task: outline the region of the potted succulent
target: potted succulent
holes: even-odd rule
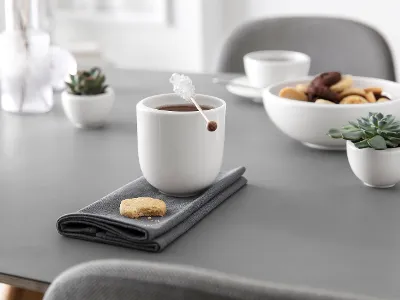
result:
[[[99,68],[95,67],[87,71],[85,70],[78,71],[76,75],[70,75],[70,79],[66,84],[66,89],[62,94],[62,104],[66,115],[71,122],[76,126],[80,128],[88,128],[99,127],[104,125],[114,103],[114,91],[109,86],[105,84],[105,76]]]
[[[400,181],[400,122],[397,121],[394,116],[390,115],[385,116],[380,113],[369,113],[369,117],[358,118],[356,122],[351,122],[340,129],[331,129],[327,134],[333,138],[339,138],[347,140],[347,155],[352,170],[357,177],[367,186],[379,188],[387,188],[393,186]]]

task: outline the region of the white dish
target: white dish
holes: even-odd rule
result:
[[[286,99],[279,96],[279,91],[283,88],[289,86],[294,87],[298,84],[310,82],[314,77],[310,77],[300,80],[290,81],[272,85],[263,91],[263,102],[267,113],[276,126],[283,132],[290,137],[301,142],[307,146],[318,149],[333,150],[345,150],[345,141],[331,138],[325,134],[332,128],[339,128],[351,121],[363,116],[367,116],[369,112],[380,112],[384,114],[393,114],[400,119],[400,84],[395,82],[375,78],[359,77],[353,76],[353,86],[364,88],[374,86],[380,87],[387,93],[393,96],[393,100],[388,102],[381,103],[340,105],[322,104]]]
[[[235,95],[246,98],[251,98],[254,102],[261,103],[262,101],[262,89],[253,87],[246,88],[248,87],[238,86],[241,85],[246,85],[251,86],[249,81],[247,77],[245,76],[241,76],[243,77],[238,77],[232,80],[231,79],[232,84],[227,83],[226,87],[228,91]],[[234,84],[239,84],[237,85]]]

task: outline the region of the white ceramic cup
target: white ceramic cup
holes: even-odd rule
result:
[[[222,166],[225,135],[225,119],[226,105],[224,101],[218,98],[199,94],[195,98],[200,105],[212,106],[213,109],[203,111],[209,119],[217,122],[218,126],[217,131],[209,132],[206,127],[206,122],[198,111],[182,112],[158,110],[157,106],[190,104],[174,94],[162,94],[143,99],[137,105],[137,126],[139,162],[143,175],[150,184],[165,194],[182,197],[199,193],[211,185],[216,178]]]
[[[245,72],[251,85],[258,88],[263,88],[275,83],[283,81],[290,80],[307,76],[310,68],[310,62],[311,60],[309,56],[303,53],[290,51],[275,50],[271,51],[268,50],[264,51],[250,52],[243,57]]]

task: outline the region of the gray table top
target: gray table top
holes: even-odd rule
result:
[[[137,157],[135,105],[142,97],[171,91],[168,81],[169,73],[120,71],[113,70],[109,77],[116,90],[117,98],[109,126],[102,130],[76,130],[64,116],[59,102],[48,115],[22,117],[0,112],[0,273],[48,283],[66,268],[85,261],[110,258],[147,260],[192,265],[240,275],[256,279],[390,298],[400,298],[400,209],[399,188],[380,190],[364,187],[351,172],[344,152],[325,152],[309,149],[283,135],[269,120],[262,106],[229,94],[224,88],[211,84],[211,75],[192,75],[198,92],[218,96],[227,101],[227,125],[224,169],[242,165],[247,167],[248,186],[232,197],[160,254],[146,253],[118,247],[65,238],[57,233],[55,225],[57,218],[63,214],[75,211],[93,202],[113,190],[141,175]]]

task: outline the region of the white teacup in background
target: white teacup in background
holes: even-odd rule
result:
[[[275,83],[307,76],[310,68],[310,57],[304,53],[289,51],[274,50],[272,51],[267,50],[263,51],[250,52],[244,56],[244,66],[246,74],[251,85],[258,88],[263,88]]]
[[[138,150],[140,167],[144,176],[149,183],[163,193],[176,196],[185,196],[195,194],[210,186],[216,178],[222,166],[225,135],[225,119],[226,105],[224,101],[215,97],[197,94],[196,99],[199,105],[206,105],[214,108],[203,111],[209,119],[217,122],[218,126],[217,130],[213,132],[207,130],[205,121],[198,111],[183,112],[158,110],[158,106],[189,104],[175,94],[162,94],[143,99],[136,106],[137,114]]]

